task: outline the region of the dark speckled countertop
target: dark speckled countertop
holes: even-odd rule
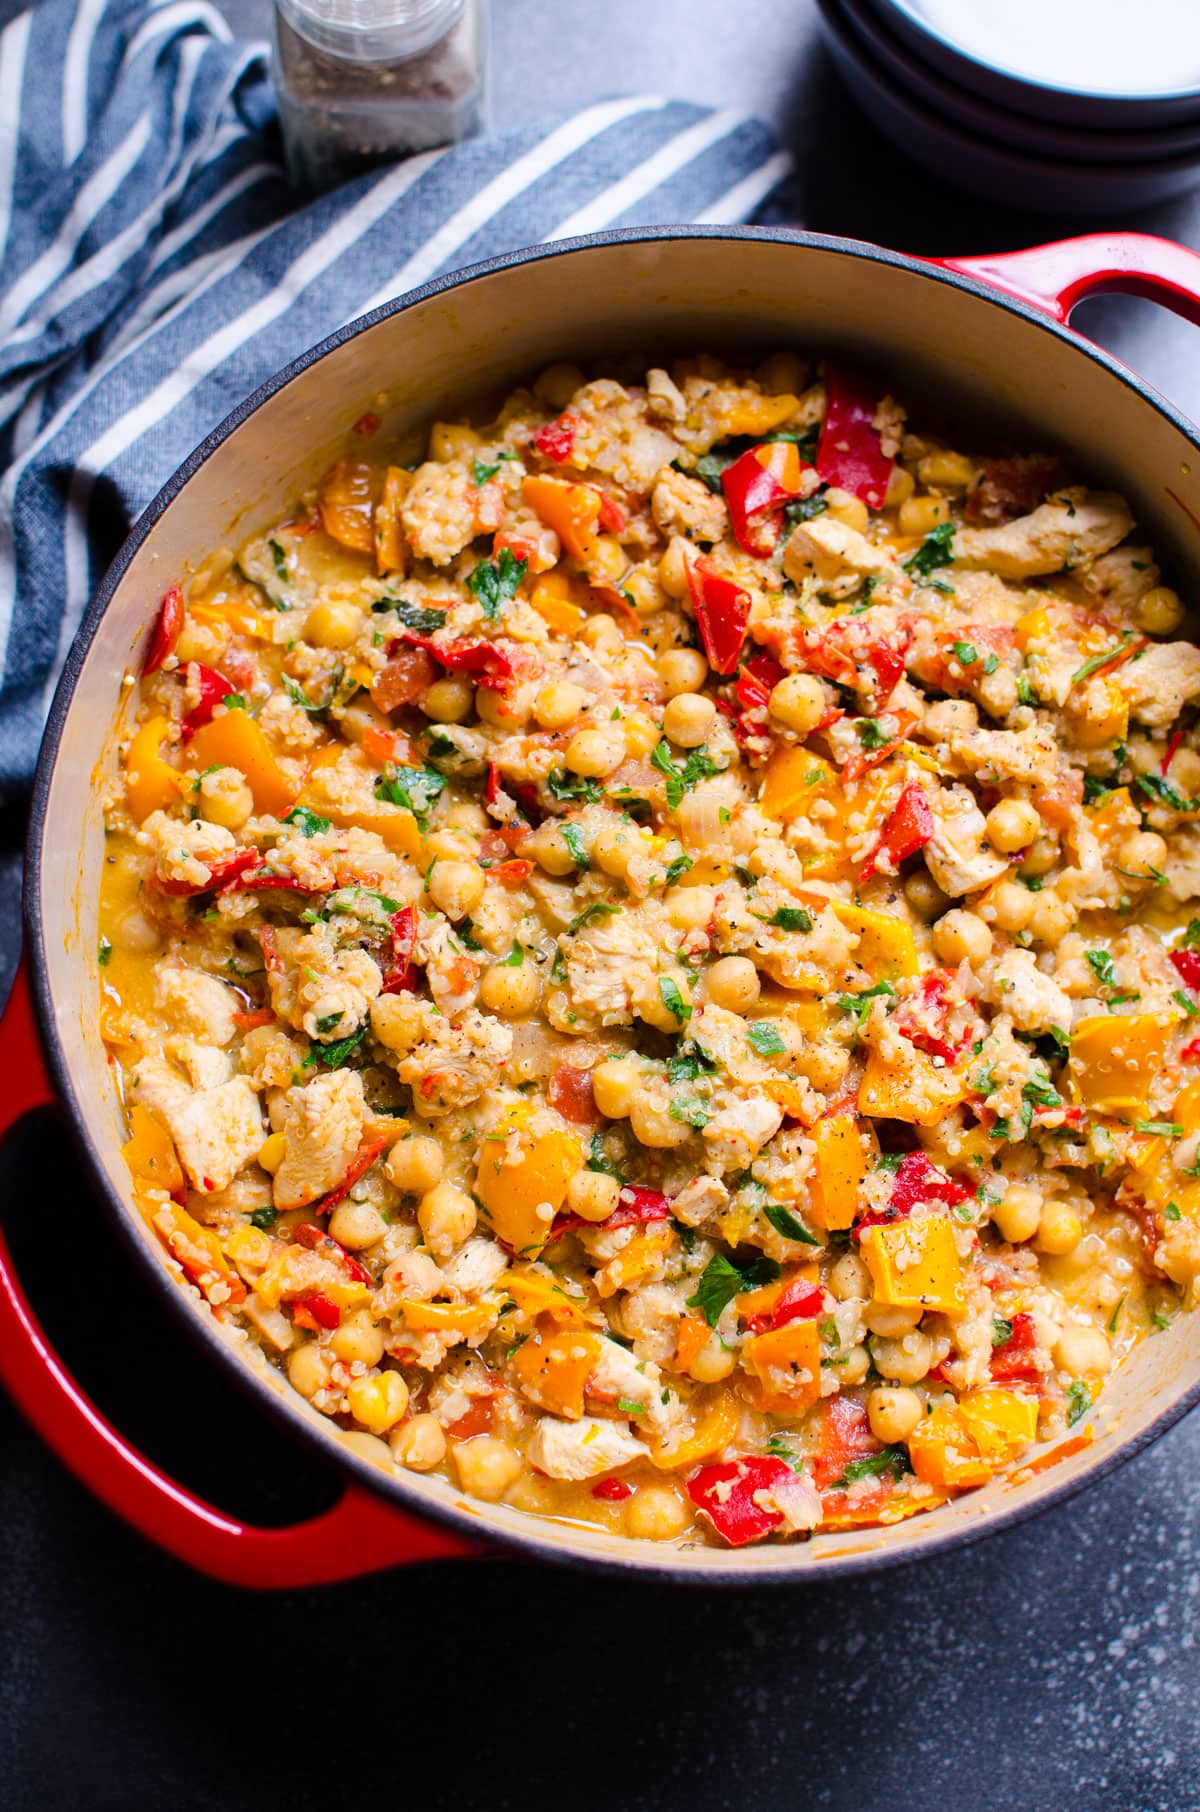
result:
[[[1067,1507],[941,1562],[807,1591],[666,1591],[507,1562],[420,1569],[312,1593],[260,1599],[212,1585],[143,1544],[82,1492],[0,1401],[0,1805],[8,1812],[341,1812],[341,1807],[398,1806],[409,1812],[684,1812],[935,1807],[940,1812],[1200,1812],[1200,1498],[1200,1420],[1193,1416],[1137,1461]],[[1039,217],[974,205],[911,166],[853,110],[816,45],[812,0],[611,0],[602,8],[555,0],[494,0],[496,120],[636,87],[752,109],[771,119],[800,153],[800,222],[921,252],[991,252],[1105,224],[1161,232],[1200,246],[1200,198],[1108,223]],[[277,1522],[314,1510],[333,1495],[327,1477],[217,1377],[160,1307],[89,1203],[83,1179],[47,1118],[25,1127],[3,1162],[6,1219],[36,1307],[89,1390],[155,1458],[230,1511]],[[1141,302],[1088,304],[1076,323],[1200,416],[1197,332]],[[0,816],[0,926],[6,971],[16,955],[18,813]],[[265,29],[265,0],[224,0],[224,11],[243,36]]]

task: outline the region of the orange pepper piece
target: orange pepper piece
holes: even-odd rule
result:
[[[518,1348],[510,1364],[510,1370],[523,1394],[538,1407],[570,1420],[578,1420],[583,1416],[586,1385],[600,1358],[601,1336],[588,1332],[565,1332],[547,1335],[536,1334]]]
[[[594,549],[602,501],[600,494],[594,487],[543,476],[530,476],[523,479],[522,494],[545,525],[556,533],[566,551],[585,563]]]

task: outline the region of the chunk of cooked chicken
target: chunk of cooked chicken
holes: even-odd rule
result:
[[[1031,578],[1084,567],[1116,547],[1135,525],[1125,500],[1115,493],[1091,493],[1082,488],[1062,491],[1027,515],[996,527],[959,529],[953,541],[952,560],[956,567],[990,571],[1006,579]]]
[[[285,1142],[285,1154],[274,1177],[275,1206],[282,1211],[305,1206],[321,1198],[341,1182],[359,1148],[368,1116],[360,1073],[341,1068],[319,1076],[304,1085],[290,1088],[285,1096],[282,1131]]]
[[[621,1424],[588,1415],[573,1423],[547,1416],[539,1421],[528,1446],[528,1460],[538,1470],[552,1478],[564,1480],[583,1480],[615,1469],[647,1454],[646,1445],[631,1436]]]
[[[140,1059],[131,1089],[132,1100],[147,1107],[165,1122],[189,1180],[198,1192],[210,1194],[227,1188],[239,1171],[256,1156],[264,1136],[258,1100],[247,1079],[237,1076],[212,1088],[193,1089],[165,1059],[149,1056]]]

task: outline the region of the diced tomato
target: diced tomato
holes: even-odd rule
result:
[[[614,1477],[609,1477],[597,1481],[591,1488],[593,1496],[603,1501],[612,1502],[622,1502],[632,1496],[634,1488],[626,1482]]]
[[[828,362],[825,366],[826,412],[822,426],[816,463],[818,474],[825,483],[857,495],[873,509],[882,509],[894,464],[892,457],[883,452],[880,431],[873,425],[880,401],[874,385],[841,367]]]
[[[814,1318],[821,1313],[824,1302],[824,1293],[820,1285],[810,1283],[801,1276],[796,1276],[784,1289],[769,1312],[749,1317],[745,1324],[747,1331],[754,1334],[779,1328],[794,1320]]]
[[[533,871],[533,863],[525,859],[512,859],[495,864],[488,872],[490,878],[498,880],[502,885],[511,886],[521,885]]]
[[[1178,727],[1169,737],[1160,769],[1160,773],[1164,778],[1167,774],[1172,761],[1182,741],[1184,732],[1182,727]]]
[[[1036,1360],[1037,1336],[1032,1314],[1021,1311],[1011,1317],[1012,1334],[1009,1339],[993,1350],[990,1362],[990,1373],[993,1380],[1004,1383],[1017,1382],[1041,1384],[1042,1374]]]
[[[601,529],[614,534],[619,534],[627,527],[627,517],[625,511],[617,500],[607,492],[601,492],[601,498],[598,522]]]
[[[473,1398],[469,1409],[453,1423],[448,1425],[445,1432],[453,1440],[459,1441],[468,1440],[490,1432],[494,1424],[495,1404],[491,1395],[482,1395]]]
[[[732,674],[736,669],[745,637],[750,611],[750,594],[732,580],[716,572],[704,557],[697,557],[688,562],[688,576],[692,605],[709,665],[717,674]]]
[[[193,897],[213,891],[226,889],[234,885],[245,871],[262,861],[261,852],[254,847],[236,851],[226,858],[209,863],[210,877],[206,883],[198,886],[191,883],[169,879],[162,879],[156,883],[161,891],[175,897]]]
[[[946,971],[935,971],[923,976],[917,996],[908,999],[895,1016],[894,1025],[917,1049],[952,1065],[967,1042],[966,1035],[954,1044],[948,1037],[948,1023],[954,1004],[946,997],[951,978]]]
[[[687,1482],[688,1495],[697,1509],[730,1546],[739,1547],[764,1537],[780,1526],[783,1515],[758,1503],[757,1496],[791,1477],[791,1470],[784,1461],[768,1456],[746,1455],[732,1461],[706,1465],[691,1475]]]
[[[183,720],[180,726],[182,741],[189,741],[197,731],[211,721],[218,704],[235,691],[234,686],[219,672],[200,663],[189,663],[189,680],[194,672],[199,696],[197,705]]]
[[[401,647],[373,678],[370,688],[371,698],[379,710],[388,714],[404,705],[415,703],[435,681],[437,673],[432,657],[423,647]]]
[[[416,977],[412,959],[416,930],[416,914],[413,907],[407,906],[399,909],[390,919],[392,955],[384,975],[381,993],[388,994],[414,991]]]
[[[880,1451],[880,1444],[871,1433],[865,1403],[840,1394],[822,1401],[817,1446],[813,1459],[813,1480],[818,1490],[825,1490],[842,1476],[848,1464]]]
[[[914,714],[906,710],[898,710],[890,714],[897,720],[898,730],[896,736],[880,748],[851,755],[844,764],[842,771],[844,777],[850,781],[856,780],[888,759],[901,745],[917,720]]]
[[[293,1228],[292,1239],[311,1250],[319,1250],[338,1262],[353,1281],[373,1286],[375,1280],[369,1270],[343,1246],[323,1229],[312,1223],[302,1223]]]
[[[969,523],[1000,524],[1031,512],[1063,481],[1061,462],[1054,456],[1034,455],[992,460],[987,465],[981,478],[968,492],[965,513]]]
[[[174,586],[167,591],[161,602],[157,622],[148,647],[143,667],[143,674],[148,676],[161,669],[167,659],[174,653],[185,622],[185,609],[181,587]]]
[[[350,1189],[366,1172],[388,1146],[387,1137],[363,1141],[341,1182],[314,1205],[313,1211],[320,1214],[328,1213],[344,1198]]]
[[[233,1021],[238,1030],[243,1032],[263,1027],[274,1022],[276,1016],[271,1008],[266,1008],[258,1010],[236,1012],[232,1015]]]
[[[1190,1041],[1182,1047],[1179,1053],[1180,1060],[1184,1062],[1200,1062],[1200,1037]]]
[[[243,873],[237,877],[236,885],[242,890],[255,892],[276,891],[306,895],[323,890],[310,887],[295,876],[276,873],[265,867],[263,869]],[[227,891],[232,883],[224,883],[221,891]]]
[[[842,620],[820,634],[809,633],[803,644],[803,659],[808,670],[837,683],[869,695],[876,714],[883,710],[905,671],[907,652],[912,640],[912,628],[906,624],[901,627],[899,642],[881,638],[867,621]]]
[[[533,445],[539,456],[557,463],[563,463],[569,460],[574,450],[575,437],[582,424],[579,417],[567,411],[551,422],[540,427],[533,436]]]
[[[405,629],[401,631],[397,641],[426,651],[438,663],[450,670],[477,674],[494,678],[511,679],[516,669],[510,656],[495,644],[487,641],[455,641],[440,643],[415,631]],[[389,657],[394,653],[395,642],[389,649]]]
[[[589,1225],[611,1231],[625,1226],[669,1219],[671,1211],[669,1199],[662,1193],[645,1187],[626,1185],[620,1190],[617,1208],[602,1222],[588,1222],[578,1215],[567,1214],[556,1217],[551,1232],[551,1239],[556,1240],[567,1233]]]
[[[503,774],[497,762],[489,761],[484,791],[484,803],[489,809],[496,805],[502,792],[515,801],[527,823],[521,827],[523,835],[531,825],[539,824],[544,816],[539,803],[536,787],[527,783],[520,783]]]
[[[858,1241],[869,1226],[887,1224],[906,1217],[918,1203],[937,1202],[952,1208],[970,1197],[971,1191],[955,1181],[933,1163],[923,1151],[905,1153],[895,1173],[895,1179],[887,1205],[882,1211],[869,1211],[856,1220],[852,1237]]]
[[[1189,989],[1200,991],[1200,952],[1189,949],[1178,949],[1170,953],[1169,960],[1182,980]]]
[[[341,1308],[322,1292],[314,1291],[308,1293],[294,1309],[292,1318],[301,1325],[314,1329],[333,1330],[340,1326],[342,1318]]]
[[[885,825],[879,842],[862,869],[862,878],[867,878],[878,871],[881,856],[886,858],[887,871],[894,874],[901,862],[914,854],[928,843],[935,833],[936,825],[928,799],[920,784],[914,782],[906,786]]]
[[[601,1118],[594,1102],[591,1072],[563,1064],[549,1078],[548,1093],[551,1103],[564,1118],[575,1124],[595,1126]]]

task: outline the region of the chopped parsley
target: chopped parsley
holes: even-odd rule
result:
[[[374,612],[393,611],[402,625],[416,633],[427,636],[444,627],[447,620],[447,611],[439,608],[418,606],[399,599],[385,598],[377,601],[372,607]]]
[[[855,727],[862,749],[867,752],[874,752],[887,746],[892,739],[881,727],[879,721],[873,718],[861,718],[856,720]]]
[[[1067,1425],[1072,1428],[1092,1407],[1092,1398],[1085,1384],[1079,1380],[1074,1380],[1067,1392]]]
[[[97,959],[100,966],[107,966],[111,959],[113,946],[108,938],[102,935],[99,940],[98,946]]]
[[[519,943],[514,942],[511,951],[506,957],[498,959],[497,966],[507,966],[516,967],[524,965],[525,951]]]
[[[763,1212],[770,1224],[782,1237],[814,1246],[821,1244],[791,1212],[787,1207],[781,1204],[764,1204]]]
[[[786,532],[789,532],[799,524],[812,519],[828,510],[828,503],[823,486],[811,495],[785,506],[784,513]]]
[[[1192,814],[1200,812],[1200,800],[1186,799],[1173,785],[1157,774],[1137,774],[1134,783],[1151,799],[1181,814]]]
[[[411,812],[423,834],[427,830],[429,809],[445,788],[446,778],[435,769],[424,766],[420,768],[400,767],[393,774],[381,777],[375,785],[375,796],[382,801],[396,805]]]
[[[834,1488],[844,1487],[864,1478],[877,1477],[889,1472],[897,1479],[911,1471],[907,1450],[902,1445],[887,1446],[876,1453],[863,1456],[848,1463],[839,1478],[834,1481]]]
[[[920,579],[928,578],[934,572],[950,563],[956,529],[953,522],[948,521],[939,524],[926,535],[921,545],[904,564],[904,569]]]
[[[1125,650],[1134,638],[1132,631],[1125,631],[1120,642],[1116,646],[1103,651],[1087,660],[1073,673],[1070,683],[1072,687],[1093,674],[1100,668],[1106,665]]]
[[[683,1097],[672,1100],[669,1111],[671,1119],[701,1131],[708,1123],[711,1117],[707,1104],[697,1097]]]
[[[1160,1137],[1173,1138],[1182,1137],[1183,1129],[1181,1124],[1170,1121],[1136,1121],[1133,1126],[1136,1132]]]
[[[718,1065],[697,1046],[691,1043],[682,1046],[668,1059],[667,1070],[668,1081],[673,1085],[683,1081],[693,1080],[700,1076],[715,1073]]]
[[[812,917],[804,908],[782,907],[768,917],[764,915],[755,915],[765,924],[785,931],[806,933],[811,932],[813,925]]]
[[[683,798],[700,780],[723,771],[719,765],[708,753],[706,744],[688,752],[685,762],[680,766],[673,760],[669,743],[663,738],[650,754],[650,763],[666,776],[666,799],[669,811],[677,809]]]
[[[277,1218],[277,1210],[272,1206],[267,1205],[250,1212],[248,1217],[251,1224],[260,1230],[269,1230],[274,1224]]]
[[[884,996],[895,997],[895,991],[892,984],[883,979],[861,993],[840,995],[837,1002],[840,1008],[854,1016],[857,1026],[861,1028],[869,1012],[874,999]]]
[[[496,476],[503,462],[517,459],[516,453],[507,449],[497,451],[494,460],[486,461],[477,458],[473,461],[472,472],[475,486],[482,486]]]
[[[366,1038],[366,1023],[344,1039],[320,1046],[315,1053],[310,1053],[310,1062],[317,1054],[326,1066],[332,1069],[339,1069]]]
[[[584,869],[589,868],[589,854],[579,826],[573,823],[562,823],[560,827],[561,834],[571,856],[577,866]]]
[[[777,1026],[768,1019],[749,1023],[746,1030],[747,1041],[760,1056],[783,1055],[787,1049],[786,1044]]]
[[[286,582],[289,578],[289,574],[285,551],[279,542],[271,537],[266,544],[271,554],[275,570],[278,577]]]
[[[956,641],[953,645],[953,654],[960,665],[964,667],[976,664],[980,659],[978,651],[971,643]]]
[[[306,807],[297,805],[286,814],[282,821],[297,828],[306,839],[327,832],[331,829],[331,820],[321,817]]]
[[[669,863],[665,872],[665,885],[670,886],[675,884],[681,876],[694,866],[693,860],[685,855],[680,855]]]
[[[1172,1222],[1179,1222],[1182,1218],[1182,1212],[1177,1202],[1171,1201],[1163,1208],[1163,1219]]]
[[[658,980],[658,989],[663,1005],[679,1024],[685,1024],[692,1014],[692,1008],[686,1004],[677,983],[670,976],[660,976]]]
[[[566,935],[574,936],[587,925],[598,919],[612,916],[620,912],[621,907],[608,901],[598,900],[590,903],[570,922],[566,929]]]
[[[715,1327],[728,1304],[739,1294],[775,1280],[779,1274],[779,1266],[762,1256],[743,1271],[722,1254],[717,1253],[709,1261],[699,1279],[695,1294],[687,1300],[687,1307],[698,1309],[710,1327]]]
[[[551,769],[547,775],[545,784],[550,795],[558,801],[584,800],[588,803],[597,803],[601,797],[601,790],[594,780],[566,773],[558,769]]]
[[[486,560],[479,563],[467,580],[468,588],[474,593],[486,617],[493,622],[499,617],[504,605],[513,598],[524,576],[528,563],[527,559],[515,559],[510,549],[504,546],[496,560]]]
[[[1014,1330],[1012,1321],[999,1316],[994,1316],[992,1323],[991,1346],[995,1348],[1005,1346],[1012,1338]]]

